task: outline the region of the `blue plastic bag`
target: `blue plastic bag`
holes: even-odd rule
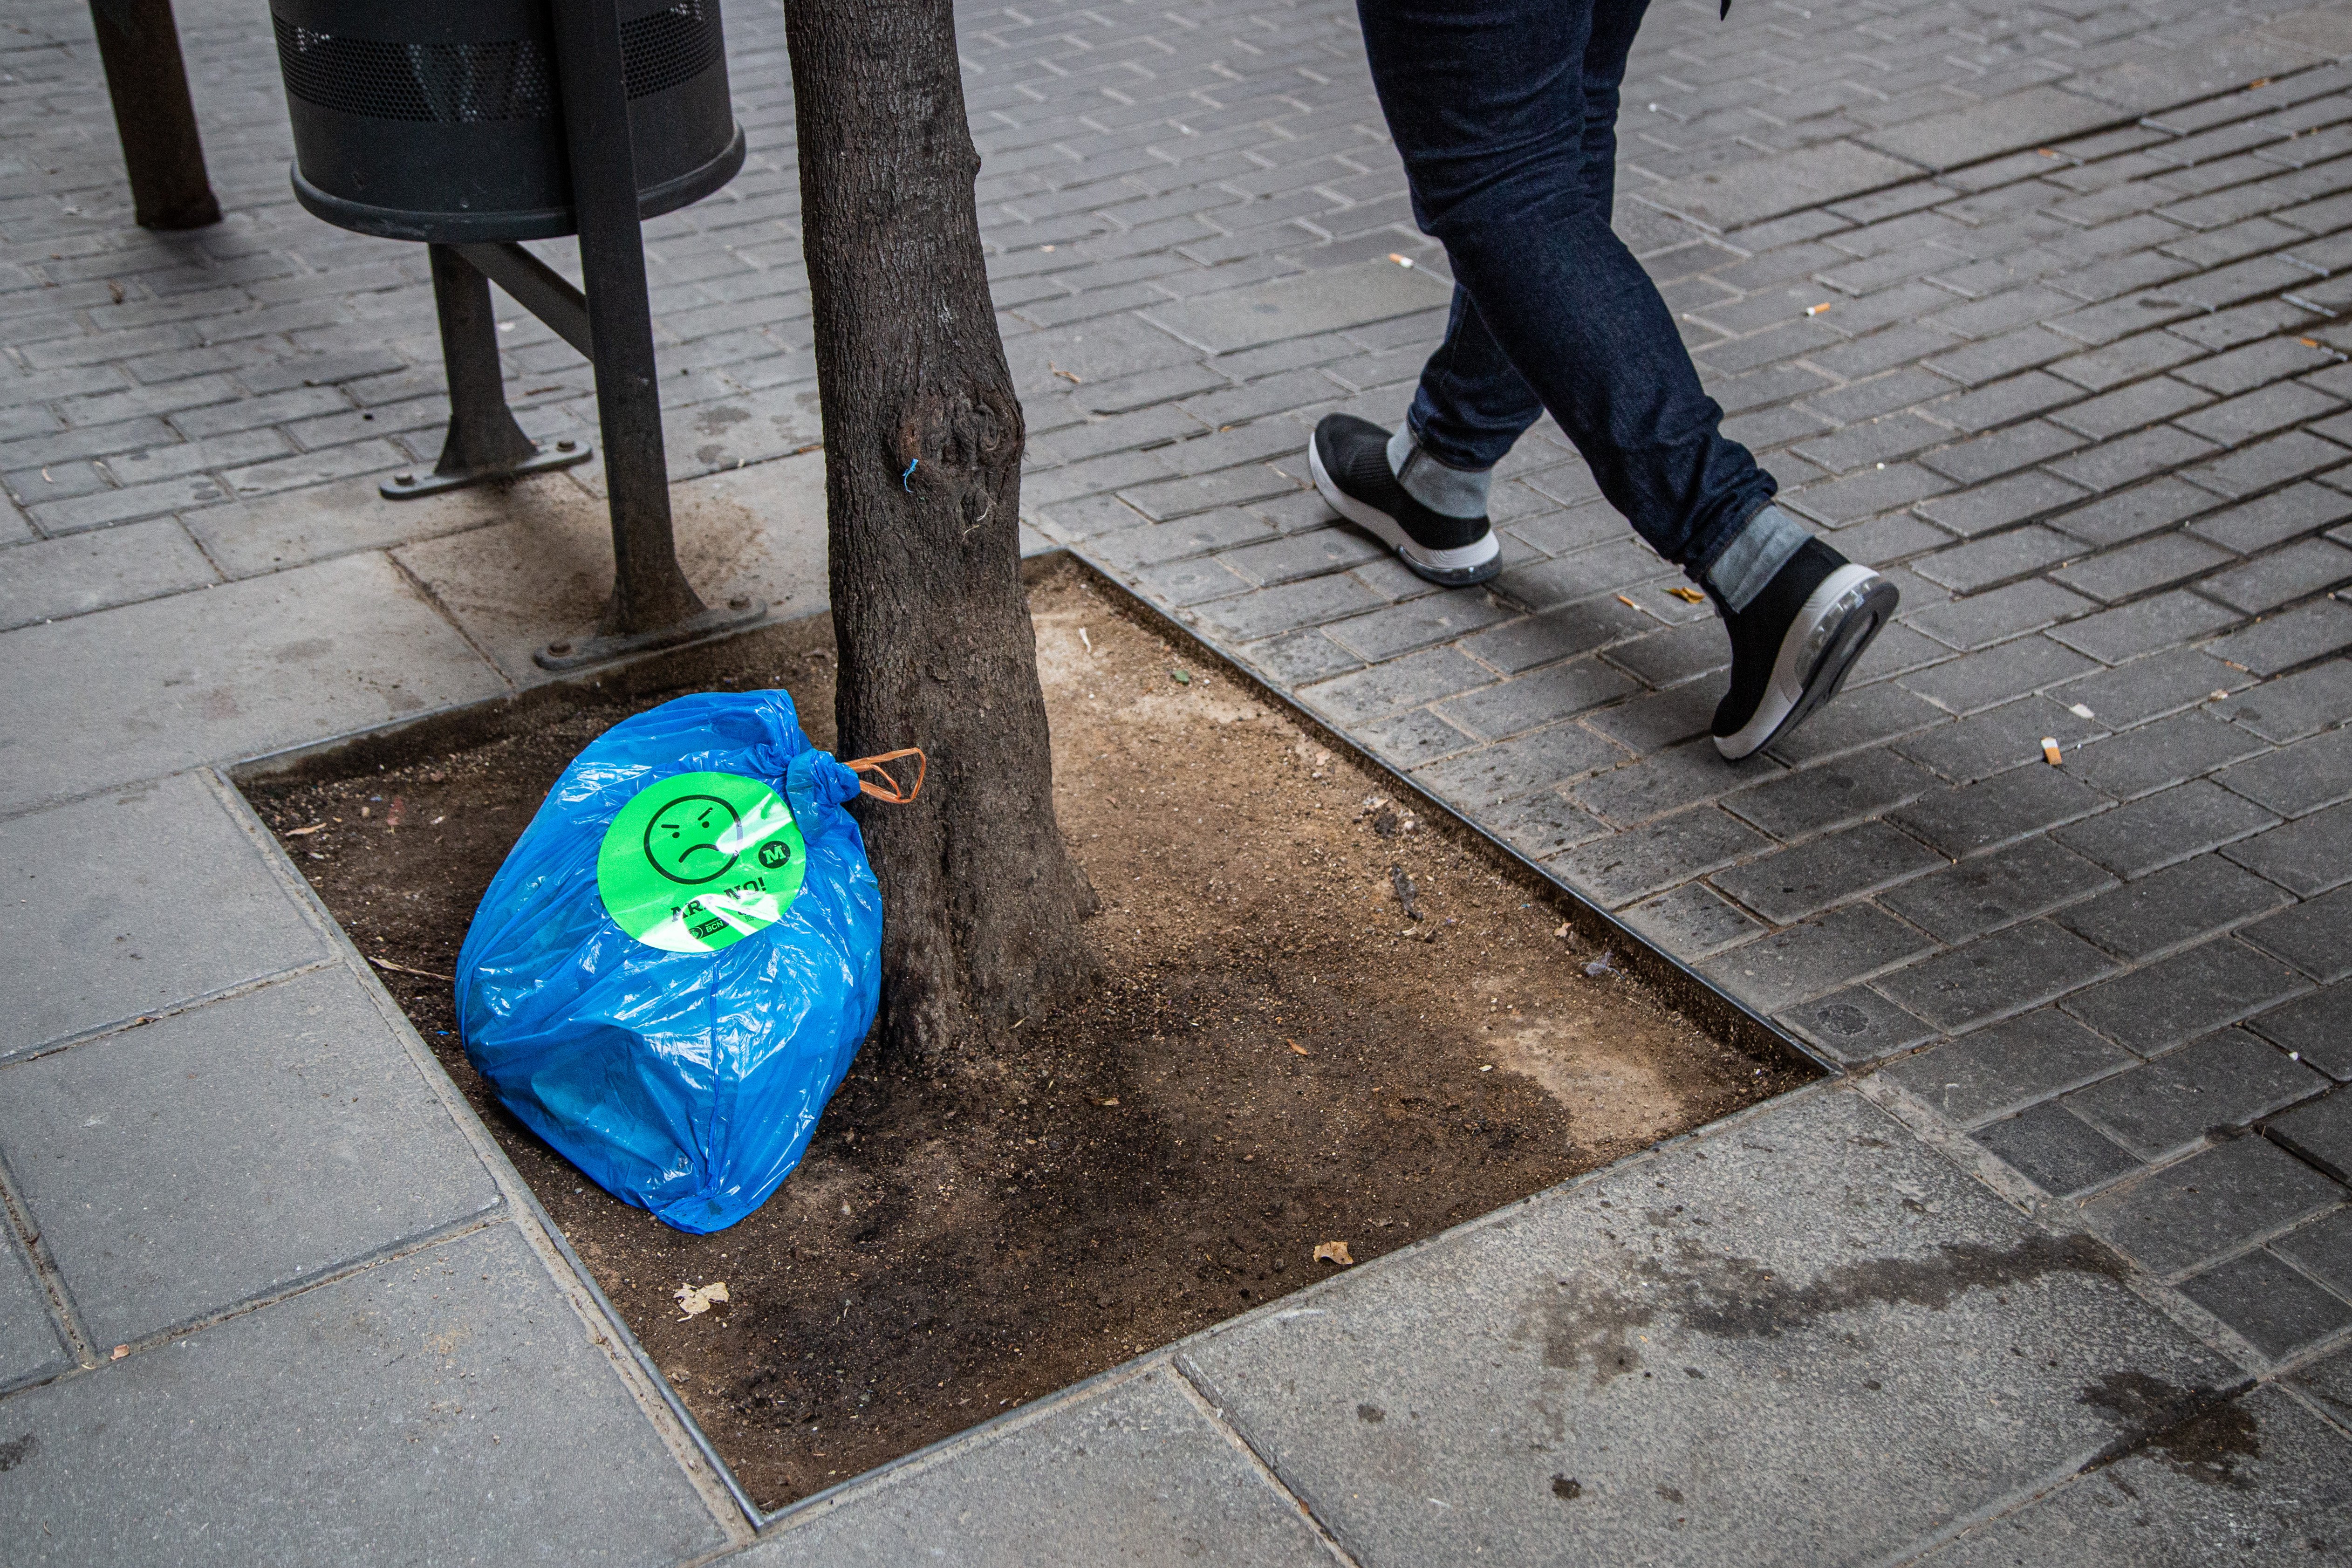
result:
[[[568,767],[501,867],[478,910],[458,958],[457,1026],[470,1059],[513,1112],[605,1190],[684,1232],[703,1235],[732,1225],[758,1207],[793,1168],[877,1014],[882,908],[856,823],[841,808],[861,787],[852,770],[810,745],[784,691],[687,696],[623,721],[592,742]]]

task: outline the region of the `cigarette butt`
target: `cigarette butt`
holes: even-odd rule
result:
[[[1388,258],[1402,267],[1409,268],[1414,265],[1411,258],[1400,253],[1390,253]]]
[[[1621,593],[1615,595],[1618,601],[1630,608],[1640,608],[1633,600],[1624,594]]]
[[[2217,689],[2210,695],[2210,700],[2225,700],[2229,694],[2225,689]]]
[[[2297,340],[2300,344],[2307,348],[2316,349],[2322,346],[2315,338],[2304,337]]]
[[[1677,585],[1665,590],[1670,595],[1687,603],[1696,604],[1703,602],[1705,595],[1701,591],[1684,585]]]
[[[1807,308],[1804,313],[1810,318],[1828,311],[1831,308],[1831,302],[1824,302]]]
[[[2036,148],[2037,153],[2042,156],[2053,158],[2060,156],[2054,150],[2047,147]]]
[[[2053,765],[2060,764],[2063,761],[2063,755],[2058,743],[2053,737],[2044,737],[2042,742],[2042,752],[2046,762]]]

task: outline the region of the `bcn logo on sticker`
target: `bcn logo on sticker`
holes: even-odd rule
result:
[[[719,773],[692,773],[656,781],[630,800],[611,823],[601,844],[597,865],[598,889],[608,914],[632,937],[656,948],[679,952],[716,952],[781,920],[801,889],[805,868],[805,841],[785,802],[770,785],[755,778]]]

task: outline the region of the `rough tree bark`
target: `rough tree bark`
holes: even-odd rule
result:
[[[840,658],[836,715],[844,756],[919,744],[929,754],[929,779],[918,804],[860,813],[885,896],[883,1047],[900,1060],[932,1060],[1066,996],[1094,967],[1078,921],[1094,901],[1054,818],[1047,725],[1018,565],[1019,471],[1024,428],[989,296],[973,197],[979,158],[967,127],[950,0],[784,0],[799,134],[803,254],[810,279],[826,460],[831,594]]]

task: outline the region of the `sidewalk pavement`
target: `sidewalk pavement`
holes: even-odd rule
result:
[[[591,619],[604,557],[594,468],[489,495],[384,504],[373,479],[432,456],[446,413],[420,253],[325,228],[291,204],[275,67],[249,6],[185,0],[181,18],[225,224],[192,237],[132,229],[82,8],[35,0],[0,33],[0,857],[18,934],[0,963],[0,1530],[11,1561],[1057,1561],[2194,1563],[2352,1555],[2352,1042],[2342,984],[2352,969],[2351,529],[2352,7],[2199,4],[1833,6],[1661,5],[1629,77],[1619,227],[1664,287],[1710,384],[1799,511],[1903,584],[1906,608],[1849,692],[1776,755],[1730,768],[1705,742],[1721,637],[1607,508],[1556,430],[1530,435],[1496,490],[1510,568],[1491,592],[1433,593],[1324,513],[1297,469],[1311,421],[1335,407],[1394,420],[1443,317],[1444,260],[1412,226],[1344,5],[971,5],[961,20],[992,275],[1033,436],[1025,493],[1035,542],[1075,549],[1520,854],[1849,1072],[1268,1307],[752,1528],[500,1154],[225,776],[236,761],[512,693],[541,679],[527,649]],[[785,618],[823,610],[821,485],[780,19],[746,4],[728,22],[749,164],[727,193],[652,226],[648,244],[684,553],[704,589],[761,592]],[[534,436],[593,434],[585,367],[517,310],[509,389]]]

